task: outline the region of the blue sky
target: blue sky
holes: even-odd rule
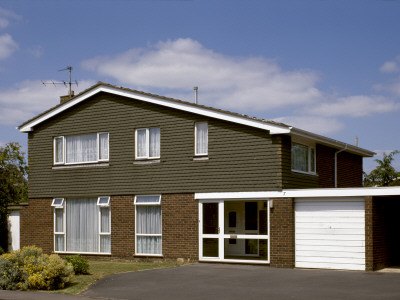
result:
[[[1,0],[0,6],[0,145],[13,141],[21,142],[26,152],[27,136],[14,129],[24,121],[57,104],[60,96],[68,93],[65,87],[44,86],[41,81],[68,81],[68,72],[57,71],[68,66],[73,66],[73,79],[80,83],[74,89],[77,93],[99,81],[190,101],[193,101],[193,86],[199,86],[199,103],[281,122],[352,144],[358,135],[359,146],[379,153],[400,149],[399,127],[400,107],[400,1],[345,0],[281,1],[190,0],[174,1],[95,0],[77,1]],[[372,159],[365,159],[365,170],[369,171],[375,164]],[[394,165],[400,170],[400,156]]]

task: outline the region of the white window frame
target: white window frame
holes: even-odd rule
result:
[[[53,232],[54,230],[53,239],[54,251],[57,252],[64,252],[65,250],[66,244],[65,246],[66,240],[66,219],[64,205],[65,200],[64,198],[54,198],[51,206],[54,207],[53,214]],[[63,230],[64,231],[56,231],[57,225],[56,226],[57,220],[56,216],[57,214],[57,210],[62,210],[63,218],[62,224]],[[63,237],[63,246],[64,246],[62,250],[56,250],[56,236],[60,236],[62,235]],[[61,199],[61,204],[55,204],[56,200],[60,200]]]
[[[65,164],[65,140],[64,136],[56,136],[58,137],[54,137],[53,142],[53,151],[54,165],[61,165]],[[57,153],[56,140],[58,139],[62,139],[62,161],[58,162],[56,161],[57,155],[56,151]]]
[[[195,122],[195,142],[194,140],[195,146],[194,144],[195,152],[195,156],[208,156],[208,122]],[[199,153],[198,151],[197,144],[197,138],[198,132],[197,134],[198,128],[197,126],[200,124],[207,124],[207,151],[203,153]]]
[[[99,132],[101,133],[97,133],[97,145],[98,149],[97,150],[97,157],[98,161],[109,161],[110,150],[109,145],[109,133],[107,132]],[[100,135],[104,135],[105,133],[107,136],[107,143],[108,153],[107,158],[103,159],[100,159]]]
[[[137,206],[160,206],[161,208],[161,195],[138,195],[134,197],[135,211],[135,255],[138,256],[154,256],[161,257],[163,256],[162,251],[162,207],[160,211],[161,217],[161,234],[138,234],[137,231]],[[139,236],[144,236],[155,237],[157,236],[161,237],[161,254],[154,254],[138,253],[137,250],[137,237]],[[137,202],[137,197],[158,197],[158,201],[154,202]]]
[[[95,161],[76,162],[68,163],[66,161],[66,138],[70,136],[58,136],[53,138],[53,161],[54,165],[69,165],[86,164],[102,162],[108,162],[109,160],[110,153],[109,142],[109,133],[107,132],[100,132],[95,134],[97,134],[97,139],[96,143],[97,147],[97,156]],[[108,140],[107,144],[108,150],[108,157],[105,159],[100,159],[100,137],[98,137],[102,134],[107,134],[108,136]],[[63,154],[62,156],[64,161],[60,162],[56,162],[56,139],[60,139],[58,138],[62,138],[63,144],[63,151],[62,149]],[[79,135],[70,135],[73,136],[81,136]]]
[[[291,171],[306,174],[310,174],[315,175],[316,173],[316,149],[315,145],[311,145],[306,143],[301,142],[294,140],[296,141],[292,141],[291,146],[291,159],[293,159],[292,156],[292,152],[293,144],[301,145],[302,146],[307,147],[307,163],[308,161],[307,167],[307,171],[297,170],[292,168],[292,162],[291,165]],[[313,159],[312,156],[312,152],[313,154]],[[313,166],[312,164],[313,161]]]
[[[159,159],[161,154],[161,131],[160,127],[151,127],[147,128],[139,128],[135,130],[135,158],[136,160],[153,159]],[[160,131],[160,142],[159,140],[160,148],[160,155],[158,156],[150,156],[150,129],[152,129],[153,128],[158,128]],[[144,156],[139,156],[138,153],[138,135],[137,137],[138,131],[142,131],[140,130],[145,130],[146,134],[146,146],[145,144],[146,151],[146,155]]]
[[[110,244],[111,242],[111,218],[110,197],[108,196],[100,196],[97,200],[98,225],[99,231],[98,230],[99,237],[98,252],[84,252],[66,251],[66,209],[65,210],[66,198],[54,198],[51,206],[55,208],[53,212],[54,216],[53,218],[54,220],[53,229],[53,247],[55,253],[74,253],[91,254],[110,255],[112,251],[108,252],[100,252],[101,242],[101,236],[110,236]],[[108,232],[102,231],[101,226],[101,208],[105,208],[105,206],[109,208],[108,212],[109,216],[109,225]],[[56,210],[63,210],[63,232],[57,232],[56,230]],[[63,241],[64,249],[60,250],[56,250],[56,235],[63,235]],[[108,198],[107,204],[100,204],[100,198]],[[55,204],[56,199],[62,199],[62,204]],[[111,244],[110,247],[111,249]]]

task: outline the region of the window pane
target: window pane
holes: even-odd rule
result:
[[[210,238],[203,238],[203,257],[218,257],[219,255],[219,250],[218,239]]]
[[[137,195],[135,204],[146,203],[154,203],[159,204],[160,202],[160,196],[138,196]]]
[[[55,219],[56,217],[55,224],[55,232],[63,232],[63,211],[65,210],[61,209],[55,209]]]
[[[88,134],[90,135],[72,136],[66,137],[66,163],[75,163],[84,162],[97,161],[97,134]]]
[[[64,248],[64,235],[57,235],[59,234],[55,235],[55,251],[65,251]]]
[[[101,236],[100,237],[100,252],[103,253],[111,253],[111,237],[108,235],[103,235]]]
[[[110,216],[109,211],[110,213],[109,207],[102,207],[100,208],[101,220],[101,231],[99,232],[104,233],[110,233]]]
[[[80,199],[66,199],[66,213],[67,251],[82,252],[99,252],[99,227],[97,198],[84,198]]]
[[[146,129],[139,129],[141,130],[137,130],[137,157],[147,157],[146,137]]]
[[[196,139],[195,144],[196,142],[196,148],[195,153],[196,155],[207,154],[208,152],[208,124],[204,122],[200,123],[196,123]]]
[[[149,141],[150,142],[149,149],[149,157],[160,157],[160,128],[150,128],[149,131],[150,136]]]
[[[310,170],[311,172],[315,172],[315,150],[312,148],[310,148]]]
[[[258,206],[257,202],[246,202],[245,205],[245,230],[258,230]]]
[[[59,138],[55,138],[55,162],[58,163],[62,163],[64,161],[63,154],[63,138],[61,137],[57,137]]]
[[[306,172],[308,172],[308,147],[300,144],[294,143],[292,145],[292,169],[295,170]]]
[[[136,218],[137,218],[136,223],[137,228],[136,229],[136,234],[161,234],[161,206],[136,206],[136,213],[137,211]]]
[[[108,150],[109,144],[109,134],[107,133],[102,133],[100,134],[99,135],[99,159],[102,160],[108,160],[109,158],[109,148]]]
[[[157,236],[153,237],[142,236],[138,236],[137,239],[137,253],[140,254],[162,254],[161,248],[161,237]]]

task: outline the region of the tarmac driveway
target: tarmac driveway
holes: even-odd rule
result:
[[[160,299],[270,299],[400,299],[400,273],[381,273],[375,272],[341,271],[297,269],[282,269],[260,266],[216,264],[207,264],[203,263],[172,268],[151,270],[125,273],[109,276],[97,282],[81,295],[88,297],[119,299],[141,299],[145,300]]]

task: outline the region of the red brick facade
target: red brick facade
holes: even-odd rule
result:
[[[32,245],[42,248],[45,253],[51,253],[54,247],[53,232],[54,228],[53,221],[53,208],[51,205],[53,199],[45,198],[36,198],[34,199],[30,199],[29,205],[25,206],[20,213],[20,243],[21,247]]]
[[[270,266],[276,267],[293,268],[295,260],[295,249],[294,245],[295,241],[294,230],[295,226],[294,221],[294,200],[291,198],[282,198],[278,199],[273,199],[273,207],[270,211]]]
[[[341,152],[337,154],[337,187],[341,188],[348,187],[362,187],[362,158],[363,157],[346,152]],[[316,145],[316,160],[318,179],[318,187],[323,188],[330,188],[335,187],[335,153],[339,150],[318,144]]]

